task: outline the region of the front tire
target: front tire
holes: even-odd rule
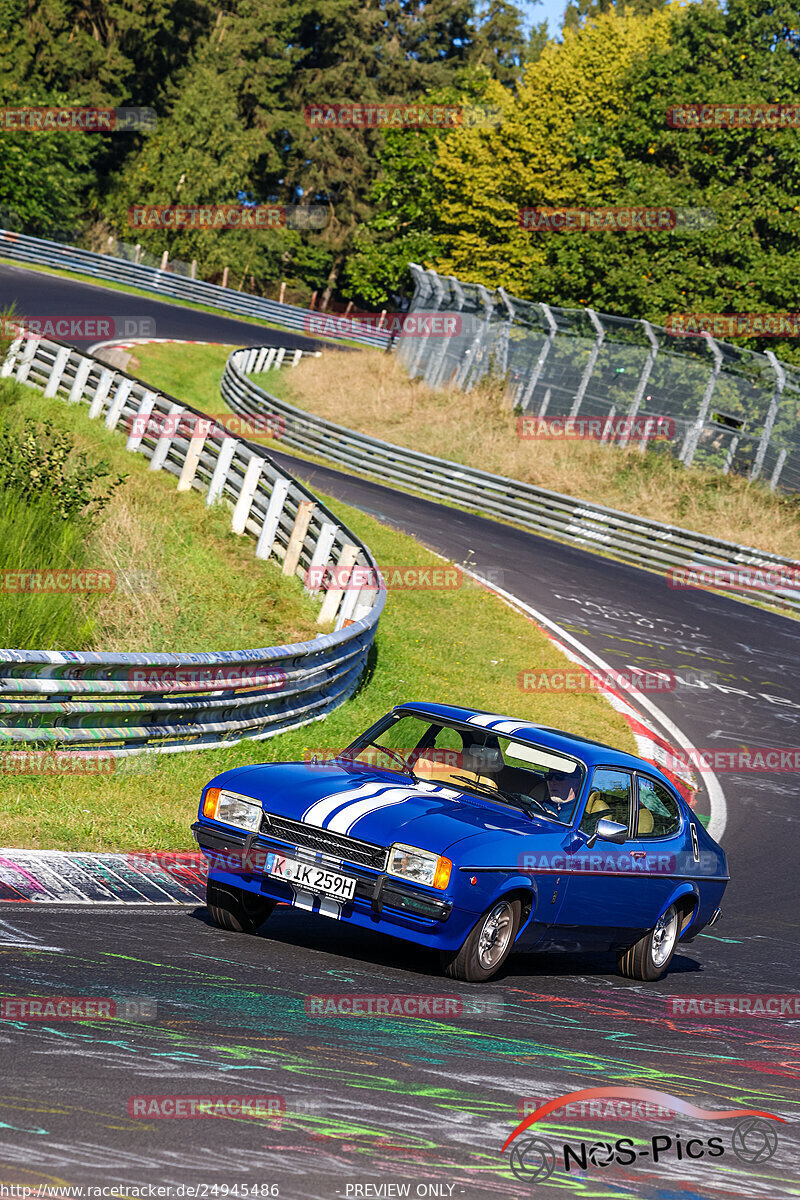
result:
[[[273,911],[277,901],[259,896],[232,885],[219,884],[208,878],[206,886],[206,902],[208,911],[212,921],[218,927],[232,932],[254,934]]]
[[[497,900],[481,917],[457,952],[442,952],[440,959],[443,971],[448,977],[468,982],[483,982],[495,975],[512,950],[520,924],[522,911],[521,900],[512,898]]]
[[[623,976],[645,982],[655,982],[664,975],[674,955],[680,930],[680,913],[677,906],[673,903],[659,919],[654,927],[631,947],[618,955],[618,967]]]

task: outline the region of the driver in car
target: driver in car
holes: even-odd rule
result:
[[[574,802],[577,796],[581,778],[581,770],[579,766],[573,773],[551,769],[544,778],[530,793],[532,797],[553,810],[557,816],[562,810],[566,813]]]

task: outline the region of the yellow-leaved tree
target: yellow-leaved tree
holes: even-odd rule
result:
[[[439,139],[435,176],[442,257],[437,256],[436,269],[469,281],[485,283],[525,295],[545,257],[543,238],[568,235],[533,233],[519,226],[518,211],[526,207],[585,207],[620,203],[615,193],[620,167],[617,140],[607,133],[626,118],[625,76],[633,63],[669,42],[670,10],[647,14],[619,14],[612,8],[578,30],[565,30],[563,43],[549,42],[539,59],[530,65],[516,94],[495,82],[488,83],[484,101],[488,109],[499,109],[502,117],[492,128],[463,127]]]

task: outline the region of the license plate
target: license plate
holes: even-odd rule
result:
[[[297,886],[309,891],[330,896],[340,900],[350,900],[354,896],[357,880],[316,865],[302,862],[276,854],[269,854],[267,858],[267,873],[290,882]]]

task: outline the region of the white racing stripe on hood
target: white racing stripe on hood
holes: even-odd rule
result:
[[[362,800],[352,804],[337,814],[329,821],[327,828],[332,831],[350,834],[355,824],[363,817],[385,808],[400,804],[418,797],[421,792],[429,794],[441,794],[438,786],[422,780],[417,786],[396,787],[376,798]]]
[[[509,720],[500,716],[488,714],[482,714],[474,716],[468,720],[468,724],[489,728],[494,732],[506,734],[513,734],[519,729],[525,727],[522,723]]]
[[[373,782],[363,784],[320,799],[313,804],[303,813],[301,820],[306,823],[322,826],[325,819],[340,806],[360,797],[374,796],[388,789],[392,785],[387,783],[379,783]]]

